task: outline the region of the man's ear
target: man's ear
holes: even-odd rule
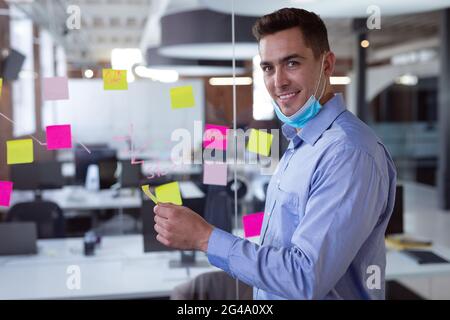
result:
[[[324,64],[324,72],[327,78],[333,75],[335,67],[336,59],[335,54],[331,51],[327,53],[326,54]]]

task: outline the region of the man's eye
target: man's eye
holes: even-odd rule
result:
[[[263,72],[267,72],[271,71],[271,67],[269,66],[263,66],[262,69]]]
[[[287,67],[293,67],[298,65],[300,64],[296,61],[288,61],[287,65],[289,66]]]

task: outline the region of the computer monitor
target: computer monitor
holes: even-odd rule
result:
[[[152,201],[144,200],[142,204],[141,211],[142,222],[143,226],[142,230],[143,232],[144,252],[175,251],[177,250],[166,246],[161,243],[156,239],[157,233],[154,228],[155,223],[154,220],[154,214],[153,209],[155,205]],[[206,267],[210,264],[206,261],[199,261],[195,259],[196,251],[180,251],[180,260],[172,260],[168,263],[170,268],[198,267]]]
[[[116,150],[102,144],[103,145],[92,145],[86,146],[90,151],[90,153],[80,146],[75,147],[75,180],[77,184],[84,184],[86,179],[87,171],[89,165],[94,164],[98,165],[100,178],[100,189],[106,189],[116,183],[116,179],[114,175],[117,168],[117,161]]]
[[[14,80],[18,79],[19,72],[21,71],[24,62],[26,57],[22,54],[16,50],[12,49],[11,49],[8,56],[6,58],[3,62],[2,65],[2,77],[6,80]]]
[[[64,184],[64,179],[62,174],[61,163],[56,161],[49,161],[45,162],[39,162],[27,164],[11,165],[11,180],[13,183],[15,190],[33,190],[56,189],[62,188]]]
[[[141,170],[142,167],[141,164],[132,164],[130,160],[122,160],[120,161],[121,167],[120,181],[122,189],[123,188],[129,188],[133,187],[135,188],[139,187],[141,180],[143,176]]]
[[[386,230],[386,235],[397,234],[401,234],[404,232],[403,225],[403,221],[404,203],[403,205],[404,193],[403,186],[399,184],[396,188],[396,194],[393,211]]]

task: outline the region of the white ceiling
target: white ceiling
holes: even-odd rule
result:
[[[76,65],[94,64],[101,61],[109,62],[112,48],[132,48],[138,47],[142,49],[159,45],[160,39],[159,19],[164,14],[178,11],[198,9],[206,7],[223,12],[230,12],[232,0],[35,0],[30,4],[20,5],[37,23],[51,30],[55,37],[65,46],[69,61]],[[331,45],[340,57],[350,57],[353,53],[355,37],[351,27],[352,16],[367,16],[366,9],[375,2],[381,9],[381,30],[375,30],[370,33],[371,49],[395,45],[404,42],[436,37],[439,20],[438,12],[424,12],[450,6],[450,0],[348,0],[342,1],[326,0],[235,0],[235,13],[258,16],[286,6],[307,8],[321,15],[328,28]],[[64,28],[67,17],[66,8],[70,4],[78,5],[81,10],[82,26],[80,30],[73,30],[64,36]],[[389,16],[402,13],[403,15]],[[8,0],[14,2],[20,0]],[[415,14],[411,12],[422,12]]]
[[[342,1],[330,0],[200,0],[200,3],[211,9],[222,12],[231,13],[232,3],[234,1],[234,12],[241,15],[260,16],[284,7],[297,7],[312,11],[320,15],[324,18],[338,18],[361,17],[368,16],[367,9],[370,5],[377,5],[380,9],[382,15],[392,15],[421,12],[435,10],[450,6],[450,0],[394,0],[348,0]]]

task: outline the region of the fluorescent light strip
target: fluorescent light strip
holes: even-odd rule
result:
[[[215,86],[228,86],[233,85],[233,77],[214,77],[209,79],[209,84]],[[254,82],[253,81],[251,77],[236,77],[235,80],[235,84],[238,85],[250,85]]]
[[[350,77],[346,76],[333,76],[331,77],[330,78],[330,84],[333,85],[346,85],[350,84],[351,80]]]

